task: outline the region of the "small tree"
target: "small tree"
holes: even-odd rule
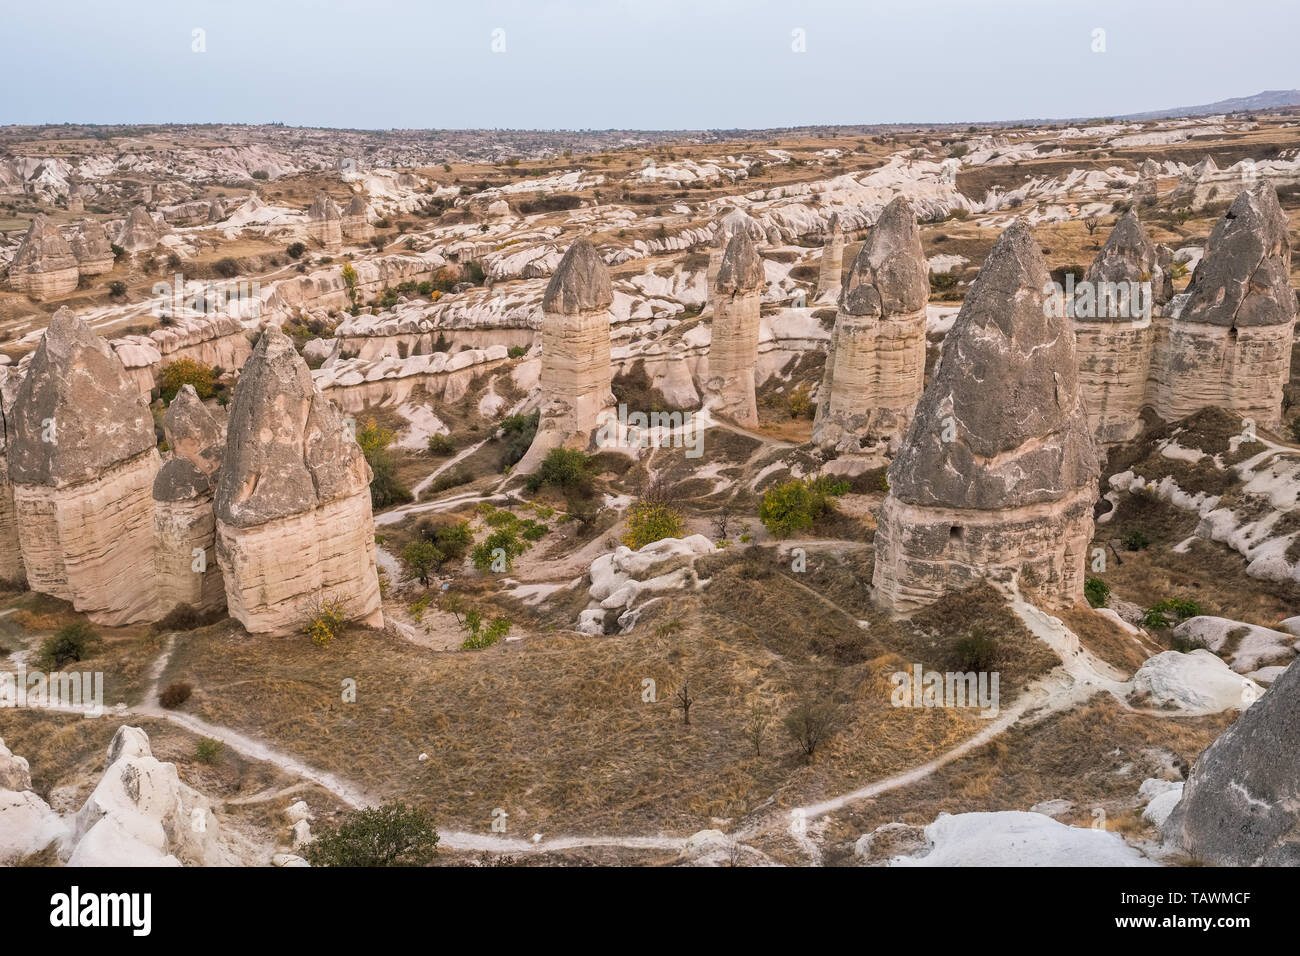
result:
[[[307,250],[305,244],[299,241],[289,245],[286,250],[287,255],[292,259],[296,260],[301,258]]]
[[[759,704],[755,703],[751,709],[746,728],[746,734],[753,748],[755,757],[761,756],[762,744],[769,722],[767,714]]]
[[[43,642],[37,656],[37,661],[45,670],[54,670],[60,668],[66,664],[83,660],[90,652],[91,645],[97,643],[99,639],[95,631],[85,622],[79,621],[65,626]]]
[[[358,278],[355,270],[351,263],[345,263],[342,268],[341,276],[347,288],[349,299],[355,308],[357,304],[357,284]]]
[[[685,726],[690,726],[690,710],[697,698],[691,695],[688,681],[684,680],[674,693],[674,707],[681,710]]]
[[[444,556],[434,543],[427,540],[418,539],[408,543],[401,553],[401,560],[408,577],[416,578],[424,587],[429,585],[431,576],[444,560]]]
[[[373,472],[370,487],[372,506],[377,509],[412,500],[411,492],[398,481],[394,456],[388,449],[396,437],[396,432],[380,426],[371,418],[356,434],[356,440]]]
[[[338,828],[324,828],[305,850],[307,861],[314,867],[376,867],[428,865],[436,855],[439,839],[431,814],[398,801],[377,807],[354,810]]]
[[[1090,236],[1094,234],[1099,225],[1099,217],[1095,215],[1090,215],[1083,220],[1085,226]]]
[[[817,747],[832,735],[838,720],[838,708],[831,700],[805,693],[799,699],[792,710],[783,720],[785,728],[810,763]]]

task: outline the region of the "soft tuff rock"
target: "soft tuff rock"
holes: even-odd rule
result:
[[[1164,300],[1166,274],[1156,247],[1147,236],[1134,209],[1130,209],[1114,227],[1069,305],[1074,319],[1080,383],[1087,405],[1090,425],[1098,442],[1120,442],[1134,437],[1141,429],[1141,414],[1152,357],[1153,340],[1152,307]]]
[[[183,386],[169,407],[164,420],[165,435],[171,452],[154,481],[155,572],[158,580],[159,608],[164,612],[182,604],[200,610],[218,609],[225,605],[225,591],[215,551],[215,520],[212,501],[216,474],[226,439],[221,425],[200,400],[192,385]]]
[[[1253,420],[1261,427],[1276,428],[1281,420],[1283,388],[1289,379],[1297,297],[1289,284],[1290,255],[1287,220],[1271,184],[1262,183],[1239,195],[1214,228],[1188,288],[1186,301],[1168,323],[1167,342],[1158,343],[1152,392],[1155,411],[1166,421],[1178,420],[1206,406],[1220,406]]]
[[[757,363],[760,322],[760,298],[765,285],[763,264],[753,240],[743,229],[734,234],[728,243],[720,265],[712,295],[714,313],[708,361],[709,377],[705,385],[705,404],[717,414],[745,427],[756,427],[758,423],[755,390],[755,367]]]
[[[116,244],[128,254],[151,251],[160,243],[164,232],[144,206],[135,206],[131,210],[116,240]]]
[[[995,242],[945,342],[944,353],[888,474],[890,489],[879,520],[873,585],[878,602],[896,612],[911,610],[984,580],[1011,585],[1023,578],[1050,605],[1067,605],[1082,598],[1086,549],[1090,538],[1099,466],[1077,377],[1073,332],[1067,320],[1043,307],[1048,273],[1037,243],[1028,226],[1018,220]]]
[[[71,602],[98,623],[113,626],[152,618],[157,596],[152,576],[139,574],[140,565],[153,566],[153,512],[151,490],[159,465],[150,411],[112,349],[68,309],[57,311],[37,348],[6,419],[8,469],[13,488],[18,533],[30,588]]]
[[[840,219],[837,213],[833,213],[829,222],[828,233],[823,249],[820,265],[819,280],[816,295],[818,301],[836,302],[841,292],[844,235]]]
[[[368,206],[363,196],[356,194],[351,198],[348,207],[341,220],[341,228],[343,236],[350,239],[367,240],[374,235],[374,228],[368,221]]]
[[[1163,827],[1167,840],[1201,862],[1225,866],[1300,866],[1300,748],[1295,744],[1300,721],[1300,665],[1293,663],[1241,717],[1197,757],[1179,802]]]
[[[318,194],[309,210],[307,232],[309,237],[315,240],[327,249],[338,249],[341,245],[343,236],[342,215],[337,206],[329,196],[322,192]]]
[[[603,412],[613,404],[610,323],[610,312],[613,296],[608,269],[593,245],[581,237],[569,248],[549,282],[543,298],[540,387],[541,397],[539,428],[529,450],[515,470],[524,475],[535,470],[549,451],[558,447],[589,448]]]
[[[313,386],[311,373],[287,336],[274,326],[267,328],[242,373],[231,401],[225,453],[215,496],[218,557],[231,615],[252,633],[282,633],[299,628],[321,603],[341,601],[346,618],[382,627],[369,487],[372,472],[337,409]]]
[[[115,257],[106,234],[102,226],[93,220],[87,220],[79,225],[76,232],[70,242],[70,247],[77,261],[78,270],[81,275],[90,276],[104,274],[114,269]]]
[[[840,456],[865,456],[880,464],[886,451],[896,451],[924,387],[928,274],[915,215],[909,202],[900,195],[885,207],[854,262],[841,296],[822,383],[813,433],[813,443]]]

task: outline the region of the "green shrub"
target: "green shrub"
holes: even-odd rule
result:
[[[239,274],[240,268],[237,260],[233,258],[227,257],[217,261],[213,267],[214,271],[222,278],[233,278]]]
[[[189,357],[182,357],[163,367],[159,382],[160,396],[165,404],[169,405],[183,386],[187,384],[192,386],[200,400],[205,401],[213,397],[217,388],[216,381],[217,377],[216,370],[211,366]]]
[[[505,573],[512,570],[514,558],[523,553],[527,546],[520,541],[513,526],[499,528],[491,534],[471,552],[471,559],[475,568],[481,572],[493,570],[492,566],[499,556],[503,556]]]
[[[110,295],[115,298],[120,298],[126,296],[127,288],[125,282],[118,280],[109,282],[108,287]]]
[[[811,479],[791,479],[768,490],[765,494],[759,510],[760,519],[771,535],[777,538],[788,538],[797,532],[811,530],[814,521],[830,510],[829,498],[848,493],[851,484],[843,480],[835,480],[824,476]]]
[[[1091,577],[1085,581],[1084,593],[1089,605],[1094,608],[1106,607],[1111,589],[1101,578]]]
[[[426,811],[397,802],[353,811],[338,828],[323,827],[305,850],[307,860],[313,867],[359,867],[426,866],[435,858],[439,838],[432,818]]]
[[[679,538],[683,536],[685,524],[681,513],[669,505],[647,501],[637,501],[628,511],[625,530],[622,539],[623,544],[635,551],[651,543],[667,538]]]
[[[427,445],[429,453],[436,456],[445,456],[454,453],[456,447],[455,443],[450,434],[445,434],[440,433],[429,436]]]
[[[503,420],[501,428],[505,449],[502,461],[506,467],[512,466],[524,457],[534,439],[540,419],[540,412],[536,411],[528,415],[512,415]]]
[[[528,353],[528,349],[522,346],[513,346],[508,349],[508,357],[514,359],[521,358]]]
[[[957,642],[955,649],[958,669],[962,671],[988,671],[998,664],[999,648],[996,638],[989,634],[982,628],[977,627]]]
[[[203,737],[196,743],[195,758],[198,762],[209,765],[216,763],[224,749],[224,744],[220,741],[207,737]]]
[[[461,645],[462,649],[469,650],[483,649],[496,643],[508,635],[511,628],[511,622],[503,616],[496,617],[489,623],[485,623],[479,611],[471,609],[466,612],[461,627],[467,632],[467,636]]]
[[[65,626],[43,642],[37,656],[38,665],[45,670],[58,670],[66,664],[83,660],[89,655],[91,646],[99,641],[98,636],[88,623],[79,621]]]
[[[296,260],[301,258],[306,251],[306,247],[304,243],[300,242],[294,242],[287,247],[286,252],[289,257]]]
[[[1132,551],[1138,551],[1143,550],[1149,547],[1150,542],[1147,536],[1141,530],[1135,530],[1130,532],[1123,537],[1122,542],[1127,550]]]
[[[346,619],[346,600],[334,598],[321,601],[316,604],[302,628],[302,632],[308,636],[319,646],[328,648],[334,639],[342,635]]]
[[[551,449],[546,455],[536,473],[528,477],[526,484],[529,491],[536,492],[543,487],[553,487],[563,491],[584,494],[589,490],[590,484],[591,457],[581,450],[562,448]]]

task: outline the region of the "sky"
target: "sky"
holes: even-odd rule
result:
[[[0,124],[262,122],[338,128],[718,129],[905,122],[954,122],[1104,116],[1210,102],[1265,90],[1300,88],[1294,48],[1300,17],[1295,0],[637,0],[5,0],[0,55],[6,77],[0,99]]]

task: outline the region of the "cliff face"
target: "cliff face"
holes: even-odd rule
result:
[[[369,491],[370,469],[336,408],[314,388],[310,372],[283,332],[269,327],[245,366],[231,401],[225,450],[215,495],[217,554],[231,614],[253,633],[290,631],[300,627],[318,602],[344,600],[348,617],[378,627],[382,622]]]
[[[1082,596],[1084,558],[1091,533],[1099,465],[1077,378],[1073,331],[1068,320],[1043,306],[1048,274],[1037,243],[1028,227],[1019,221],[1007,229],[993,247],[946,340],[943,356],[889,472],[890,489],[878,525],[873,583],[879,602],[894,610],[910,610],[985,579],[1006,583],[1030,579],[1047,604],[1069,604]]]

